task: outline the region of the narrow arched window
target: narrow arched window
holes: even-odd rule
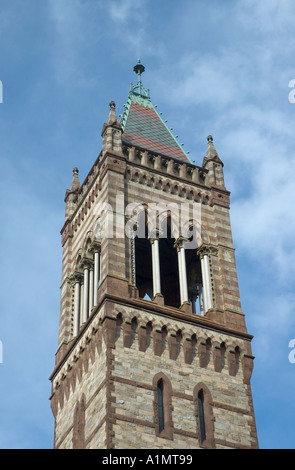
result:
[[[161,432],[164,428],[165,427],[164,420],[164,390],[163,381],[164,380],[160,379],[157,384],[157,391],[158,411],[158,420],[159,432]]]
[[[76,405],[74,413],[73,428],[73,448],[76,449],[81,449],[85,448],[85,398],[84,393],[80,401],[76,404]]]
[[[198,412],[199,416],[200,432],[201,441],[207,440],[206,439],[206,432],[205,423],[204,404],[204,397],[203,390],[200,390],[198,394]]]
[[[199,444],[201,448],[215,448],[214,427],[214,423],[213,404],[212,397],[208,388],[204,383],[199,383],[194,389],[193,397],[195,408],[196,421]]]
[[[235,349],[235,376],[238,373],[240,364],[240,348],[237,346]]]
[[[154,417],[155,431],[156,435],[162,438],[173,439],[173,432],[172,409],[172,388],[171,383],[167,376],[160,372],[154,376],[153,382],[154,392]]]

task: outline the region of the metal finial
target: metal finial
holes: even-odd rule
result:
[[[77,175],[79,171],[77,167],[74,167],[73,170],[73,174],[76,175]]]
[[[136,74],[137,72],[138,78],[138,82],[139,94],[141,94],[141,90],[142,86],[141,81],[141,75],[145,70],[145,68],[141,63],[140,59],[138,59],[138,63],[135,65],[133,69]]]
[[[213,138],[212,135],[208,135],[207,138],[208,143],[211,142],[213,142]]]
[[[136,73],[140,76],[145,70],[145,68],[141,63],[140,59],[138,59],[138,61],[136,65],[135,65],[133,69],[135,73]]]

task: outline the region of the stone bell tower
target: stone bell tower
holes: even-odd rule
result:
[[[258,444],[250,382],[253,365],[251,342],[241,307],[229,213],[229,191],[224,187],[223,164],[214,146],[212,136],[207,136],[207,152],[199,166],[193,164],[152,103],[149,91],[143,88],[141,78],[145,67],[139,62],[134,68],[137,75],[137,85],[131,85],[128,99],[121,120],[117,117],[115,103],[111,102],[107,121],[102,127],[102,149],[83,183],[79,182],[78,169],[74,167],[72,184],[65,196],[65,221],[61,232],[63,251],[59,339],[55,368],[50,378],[52,383],[51,405],[55,420],[54,448],[132,449],[257,448]]]

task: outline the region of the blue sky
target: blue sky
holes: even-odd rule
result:
[[[0,105],[0,209],[1,213],[0,314],[0,338],[3,348],[3,361],[0,365],[0,448],[53,448],[53,419],[49,404],[50,388],[49,378],[54,366],[58,332],[61,268],[60,230],[64,220],[64,195],[71,182],[73,167],[78,165],[80,181],[84,179],[101,149],[101,130],[108,114],[110,101],[114,100],[120,114],[128,96],[130,81],[137,81],[133,69],[139,57],[146,68],[143,78],[143,87],[150,88],[151,98],[190,153],[190,158],[200,165],[206,151],[208,134],[213,134],[215,146],[224,164],[226,186],[231,192],[231,218],[242,304],[249,332],[255,336],[252,345],[255,360],[252,387],[260,448],[294,448],[295,384],[295,365],[288,360],[290,339],[295,338],[294,239],[295,227],[293,201],[295,194],[295,104],[289,101],[289,81],[295,78],[295,3],[291,0],[181,0],[26,0],[0,0],[0,77],[3,87],[3,101]]]

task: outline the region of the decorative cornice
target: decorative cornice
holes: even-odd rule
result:
[[[60,363],[57,363],[55,369],[51,375],[49,380],[53,380],[58,372],[76,348],[80,341],[88,337],[86,332],[88,329],[91,336],[91,331],[95,331],[106,315],[103,308],[109,305],[116,304],[122,307],[123,311],[127,307],[137,310],[141,310],[142,314],[161,315],[165,318],[183,322],[194,327],[199,327],[225,334],[248,341],[252,340],[253,336],[244,331],[232,329],[223,324],[214,321],[204,316],[185,313],[179,309],[158,304],[157,302],[134,298],[124,299],[113,294],[105,293],[99,300],[98,305],[93,309],[90,317],[80,330],[76,338],[70,340],[67,344],[69,346]],[[245,316],[240,311],[240,315]],[[234,315],[238,312],[232,312]],[[59,349],[63,347],[62,344]]]

